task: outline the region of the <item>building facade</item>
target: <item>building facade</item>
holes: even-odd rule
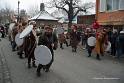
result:
[[[100,25],[106,26],[114,28],[124,28],[124,0],[96,0],[96,18]]]
[[[93,21],[94,23],[95,18],[95,14],[91,15],[81,15],[77,17],[77,24],[83,24],[92,25]]]

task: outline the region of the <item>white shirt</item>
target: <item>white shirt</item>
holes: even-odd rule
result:
[[[96,42],[96,38],[92,36],[88,38],[87,42],[89,46],[95,46]]]

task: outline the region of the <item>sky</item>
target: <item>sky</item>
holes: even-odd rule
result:
[[[27,10],[32,6],[36,6],[36,4],[39,8],[40,3],[44,2],[48,2],[51,0],[19,0],[20,2],[20,9],[24,9]],[[17,10],[18,6],[18,0],[0,0],[0,7],[7,7],[5,6],[11,7],[11,9]],[[97,0],[82,0],[82,4],[84,1],[84,3],[89,2],[94,2]],[[49,12],[52,12],[52,9],[45,9]]]

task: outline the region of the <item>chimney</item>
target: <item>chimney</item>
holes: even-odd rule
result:
[[[40,11],[45,11],[45,7],[44,3],[41,3],[40,6]]]

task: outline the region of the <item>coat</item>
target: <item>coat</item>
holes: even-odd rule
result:
[[[73,32],[73,30],[70,34],[70,43],[72,47],[77,47],[77,46],[80,41],[80,33],[76,32]]]
[[[48,47],[51,51],[52,53],[53,49],[56,50],[58,45],[58,40],[56,35],[55,34],[51,34],[51,36],[49,37],[44,33],[41,35],[40,35],[38,43],[38,45],[44,45]],[[54,44],[54,47],[51,45]]]
[[[58,37],[59,43],[65,43],[66,42],[66,38],[64,34],[59,34]]]
[[[95,49],[96,53],[100,55],[102,53],[104,53],[104,43],[105,45],[104,39],[104,35],[103,34],[99,34],[96,38],[96,44]]]

